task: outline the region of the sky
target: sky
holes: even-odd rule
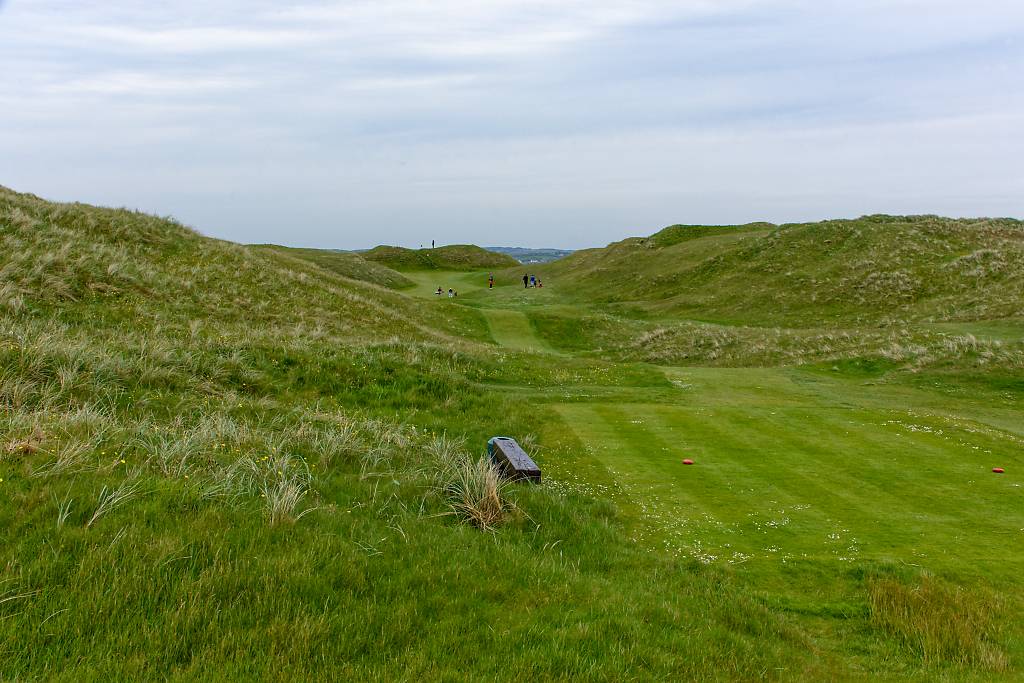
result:
[[[243,242],[332,248],[459,243],[568,248],[595,246],[676,223],[792,222],[879,213],[931,213],[955,216],[1024,216],[1024,3],[1013,0],[584,0],[354,0],[349,2],[0,0],[0,185],[54,199],[127,207],[174,217],[207,235]]]

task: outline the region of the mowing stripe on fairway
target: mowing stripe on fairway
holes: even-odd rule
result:
[[[538,352],[555,353],[554,349],[538,336],[529,319],[523,312],[513,310],[484,308],[480,310],[487,322],[493,338],[499,345],[518,350]]]
[[[1020,570],[1024,553],[1024,508],[1019,487],[988,475],[984,465],[993,456],[956,436],[924,424],[894,421],[892,409],[793,406],[766,407],[760,401],[755,405],[701,407],[626,403],[577,403],[552,406],[587,448],[587,452],[612,473],[630,504],[650,528],[647,538],[709,558],[778,558],[831,557],[838,560],[895,559],[910,562],[921,558],[956,569],[970,556],[978,569],[1000,566],[1000,573]],[[682,465],[683,456],[697,460],[696,466]]]

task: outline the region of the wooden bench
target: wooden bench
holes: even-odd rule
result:
[[[540,484],[541,480],[541,471],[537,465],[525,452],[514,439],[507,437],[494,437],[488,441],[488,453],[491,460],[500,471],[504,477],[516,481],[525,480]]]

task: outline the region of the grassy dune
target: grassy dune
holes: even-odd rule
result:
[[[514,258],[473,245],[450,245],[429,249],[412,249],[383,245],[362,253],[365,259],[383,264],[396,270],[478,270],[488,268],[506,268],[514,266],[518,263]]]
[[[407,269],[408,295],[304,255],[209,240],[172,221],[121,210],[58,203],[0,190],[0,679],[31,680],[525,680],[844,680],[897,679],[1014,680],[1024,664],[1021,591],[1021,387],[1019,366],[940,360],[930,365],[856,358],[814,364],[737,354],[733,370],[696,359],[654,365],[630,359],[630,344],[656,326],[696,324],[679,318],[643,319],[552,274],[543,290],[525,290],[507,274],[487,290],[486,271]],[[507,486],[479,459],[488,436],[517,436],[545,469],[542,487]],[[665,235],[666,249],[704,250],[715,234],[693,239]],[[1016,328],[1002,319],[970,321],[996,331],[1006,353]],[[911,332],[955,340],[971,332],[923,323]],[[461,292],[457,301],[430,294],[448,281]],[[759,239],[764,226],[749,226],[733,246]]]
[[[404,289],[412,286],[413,282],[396,271],[377,263],[365,259],[357,253],[331,250],[302,248],[293,248],[276,245],[252,245],[257,249],[271,251],[309,261],[328,271],[344,277],[371,283],[393,289]]]
[[[1024,223],[1007,219],[952,220],[931,216],[868,216],[861,219],[775,226],[760,224],[732,227],[673,226],[649,238],[633,238],[604,249],[580,252],[540,269],[569,284],[588,299],[622,303],[637,312],[735,324],[800,327],[834,324],[856,325],[884,320],[982,320],[1024,316]]]

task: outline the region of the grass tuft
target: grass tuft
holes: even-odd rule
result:
[[[508,513],[515,508],[506,495],[508,484],[493,465],[488,458],[482,457],[477,460],[462,458],[452,469],[452,478],[443,489],[452,512],[464,521],[484,531],[491,531],[503,522]]]
[[[261,496],[265,501],[265,509],[270,525],[277,525],[283,523],[294,523],[316,508],[307,508],[299,513],[298,508],[309,491],[308,486],[298,479],[290,478],[271,482],[267,481],[263,483]]]
[[[300,512],[299,507],[309,493],[312,480],[312,475],[306,462],[300,457],[283,453],[270,453],[263,456],[247,456],[238,461],[228,479],[233,481],[235,493],[243,495],[258,492],[263,502],[265,513],[270,524],[294,523],[316,508],[309,508]]]
[[[137,495],[141,487],[141,483],[135,477],[124,481],[114,489],[104,485],[99,495],[97,507],[85,526],[89,528],[101,518]]]
[[[8,455],[31,455],[39,451],[45,439],[45,435],[39,425],[34,425],[30,433],[25,436],[12,438],[6,445],[3,450]]]
[[[64,526],[71,513],[71,509],[74,501],[70,496],[70,491],[64,498],[63,500],[59,500],[53,495],[53,500],[57,507],[57,513],[56,528],[60,529]]]
[[[52,461],[46,465],[34,471],[33,476],[40,477],[61,475],[65,473],[83,471],[90,467],[86,465],[87,457],[91,451],[88,443],[72,441],[65,441],[58,444]]]

